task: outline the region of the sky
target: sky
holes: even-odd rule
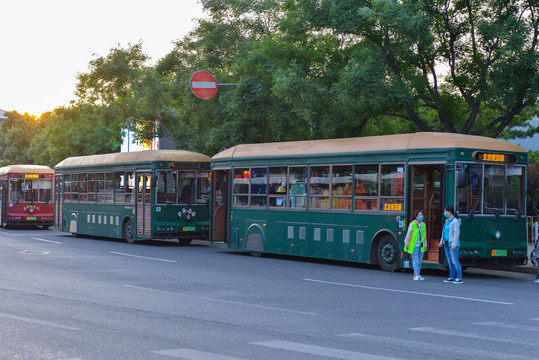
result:
[[[181,39],[196,26],[194,19],[204,17],[201,4],[196,0],[18,0],[0,0],[0,109],[39,116],[43,113],[61,106],[69,106],[71,100],[75,99],[74,92],[78,73],[88,72],[88,63],[97,56],[107,56],[111,48],[124,47],[142,41],[143,51],[151,57],[150,64],[153,64],[173,49],[173,41]]]

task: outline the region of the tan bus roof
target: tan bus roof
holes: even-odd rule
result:
[[[208,156],[194,152],[192,152],[181,150],[146,150],[142,151],[104,154],[74,157],[70,157],[62,161],[55,166],[55,169],[64,167],[81,166],[103,165],[121,163],[130,163],[152,161],[192,162],[208,162],[211,160]]]
[[[50,174],[54,172],[50,167],[42,165],[10,165],[5,167],[0,168],[0,175],[11,173],[23,173],[44,174]]]
[[[335,139],[284,142],[253,144],[240,144],[225,150],[215,155],[211,159],[243,158],[296,155],[321,154],[355,153],[360,152],[417,149],[453,148],[483,149],[491,151],[510,152],[527,152],[518,145],[504,141],[486,137],[450,133],[428,132],[420,132],[418,133],[362,137]]]

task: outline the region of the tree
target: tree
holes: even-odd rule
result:
[[[27,150],[31,140],[43,127],[43,124],[33,116],[26,113],[22,115],[14,111],[5,113],[7,118],[2,124],[0,134],[0,164],[3,166],[13,164],[33,164],[34,160],[29,154]]]
[[[347,46],[352,52],[336,86],[341,94],[343,103],[357,103],[370,120],[381,116],[394,118],[413,123],[416,128],[423,131],[447,131],[498,137],[507,126],[519,124],[529,117],[529,111],[535,106],[539,93],[538,47],[539,27],[539,5],[536,0],[356,0],[300,0],[288,2],[295,11],[294,15],[309,24],[311,37],[318,37],[330,34],[347,40]]]

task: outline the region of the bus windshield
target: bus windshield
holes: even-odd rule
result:
[[[510,215],[524,212],[524,184],[525,172],[523,166],[518,166],[494,164],[460,164],[460,170],[457,171],[457,211],[461,213],[467,213],[472,210],[477,214],[494,214],[498,213],[502,214]]]
[[[48,202],[52,201],[52,186],[53,182],[52,179],[10,179],[10,201],[31,202]]]

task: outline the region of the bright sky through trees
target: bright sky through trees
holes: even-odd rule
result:
[[[24,0],[20,1],[0,1],[0,7],[2,35],[0,35],[0,108],[4,110],[37,115],[60,106],[67,106],[73,100],[77,73],[88,71],[88,63],[96,56],[106,56],[111,48],[121,45],[122,47],[142,41],[144,50],[152,59],[152,64],[172,50],[172,41],[183,38],[195,25],[193,19],[202,17],[202,8],[197,0],[155,0],[150,2],[143,0]]]

